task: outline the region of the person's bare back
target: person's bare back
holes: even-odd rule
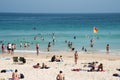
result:
[[[19,80],[19,75],[16,73],[18,72],[16,68],[15,72],[12,73],[12,79],[15,80]]]
[[[65,78],[62,72],[63,71],[60,71],[56,78],[56,80],[65,80]]]

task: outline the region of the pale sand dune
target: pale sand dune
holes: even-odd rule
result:
[[[117,71],[116,68],[120,68],[120,56],[110,55],[98,53],[97,54],[93,53],[83,53],[79,52],[79,57],[78,64],[76,65],[74,65],[74,57],[73,59],[74,52],[60,52],[54,53],[50,52],[52,53],[46,53],[42,54],[42,53],[37,56],[35,55],[37,54],[29,53],[15,53],[14,55],[6,54],[1,54],[0,57],[0,70],[5,69],[11,69],[13,70],[18,69],[19,73],[23,73],[25,76],[25,78],[21,80],[56,80],[56,75],[60,72],[58,71],[62,70],[65,76],[65,80],[119,80],[120,78],[116,77],[112,77],[113,73],[120,73],[120,72]],[[83,68],[84,64],[89,62],[93,62],[94,61],[98,61],[99,63],[103,63],[104,68],[105,72],[93,72],[81,71],[77,72],[75,71],[71,71],[71,69],[76,68],[86,69],[86,70],[90,68]],[[14,64],[12,58],[14,56],[23,56],[27,59],[27,63],[23,64],[24,65],[18,64]],[[31,67],[37,63],[40,63],[41,66],[42,62],[46,63],[50,68],[51,69],[33,69],[35,68]],[[62,55],[64,60],[64,62],[49,62],[49,61],[54,54],[59,56]],[[12,73],[13,72],[8,72],[4,73],[0,73],[0,77],[6,78],[6,80],[11,77]],[[4,58],[10,58],[10,60],[4,60]]]

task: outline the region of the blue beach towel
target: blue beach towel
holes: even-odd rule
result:
[[[2,60],[10,60],[10,58],[0,58]]]

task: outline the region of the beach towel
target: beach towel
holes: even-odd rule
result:
[[[91,71],[89,70],[86,71],[91,72],[105,72],[105,70],[100,71],[96,70]]]
[[[11,69],[4,69],[0,71],[2,72],[0,73],[12,72],[14,71]]]
[[[5,71],[7,72],[13,72],[13,70],[12,69],[8,69],[8,70]]]
[[[72,69],[72,71],[80,71],[82,69]]]
[[[7,79],[10,80],[21,80],[18,78],[15,79],[11,78]]]
[[[2,60],[10,60],[10,58],[0,58]]]
[[[72,69],[72,71],[77,71],[75,72],[83,71],[87,71],[85,72],[89,71],[85,69]]]

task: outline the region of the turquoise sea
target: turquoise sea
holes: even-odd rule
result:
[[[82,46],[83,46],[89,51],[96,51],[105,52],[106,43],[110,45],[110,52],[112,52],[116,54],[120,54],[120,13],[106,13],[86,14],[51,14],[53,13],[48,14],[40,13],[42,14],[34,13],[0,13],[0,46],[3,42],[6,46],[8,42],[11,43],[15,43],[17,47],[16,51],[21,51],[25,50],[30,51],[35,51],[35,44],[38,43],[40,44],[40,51],[44,52],[48,52],[47,51],[48,42],[51,42],[51,52],[56,51],[69,51],[68,45],[64,42],[67,41],[68,43],[68,41],[72,42],[72,47],[76,49],[74,50],[81,51]],[[20,48],[19,46],[22,41],[22,44],[26,43],[26,42],[30,44],[30,48],[26,49],[23,48],[25,47]],[[90,39],[94,38],[94,46],[92,49],[90,46]],[[93,33],[93,28],[95,25],[98,29],[98,33]],[[53,41],[52,36],[54,32],[54,34],[55,42],[53,46]],[[34,39],[36,35],[36,40],[34,40]],[[44,41],[40,39],[44,38]],[[75,36],[75,40],[74,38]]]

